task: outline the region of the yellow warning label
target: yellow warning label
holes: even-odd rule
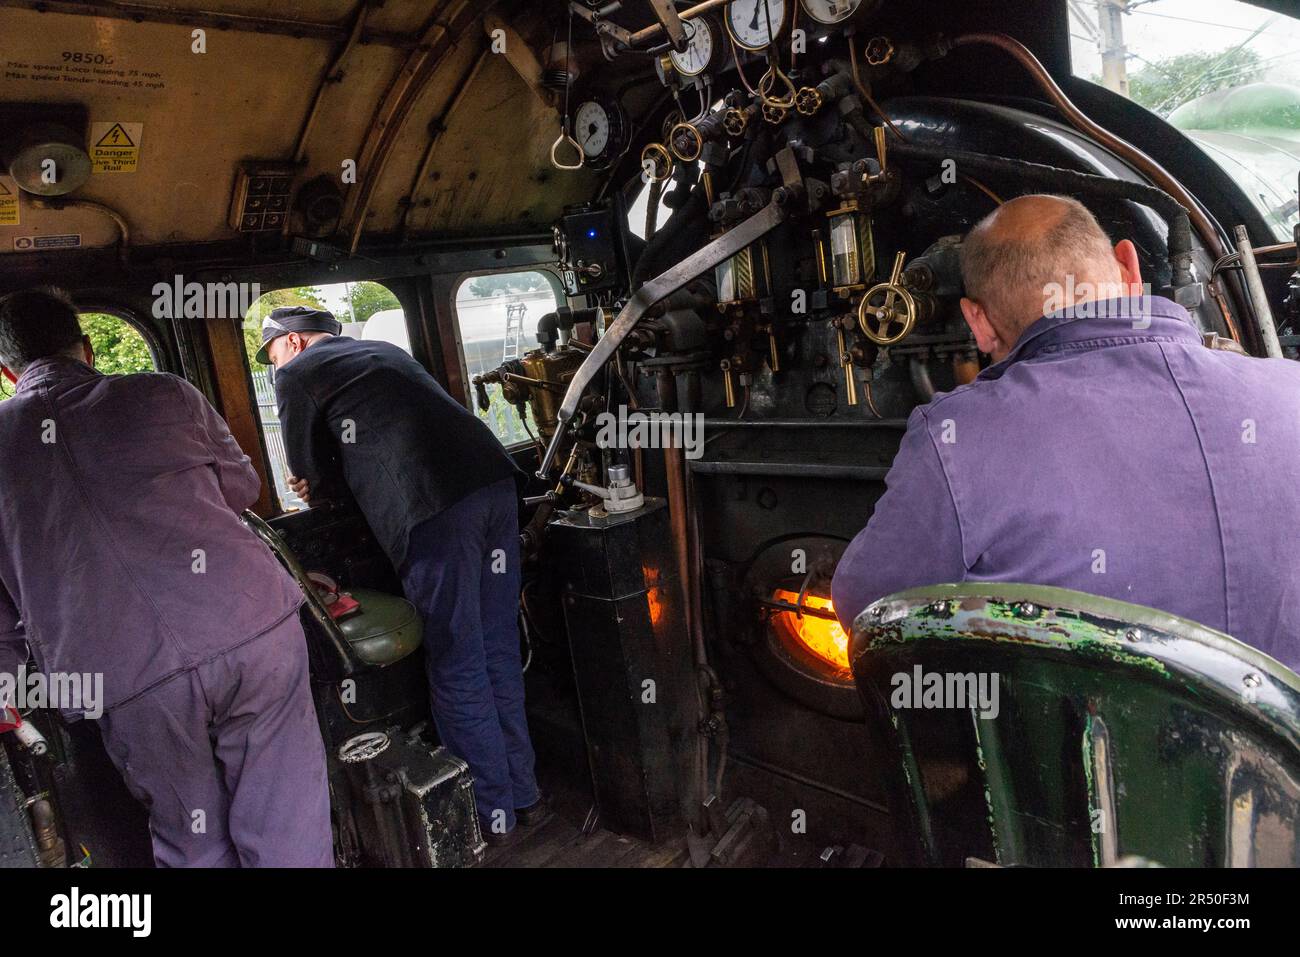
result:
[[[143,129],[143,123],[103,122],[92,123],[89,141],[93,173],[127,173],[135,171],[138,163]]]
[[[20,215],[18,190],[13,180],[7,177],[0,177],[0,226],[15,226],[20,225]]]

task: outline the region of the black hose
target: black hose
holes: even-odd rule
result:
[[[1168,255],[1171,272],[1171,284],[1174,289],[1192,285],[1192,234],[1188,210],[1168,193],[1154,186],[1017,159],[910,142],[890,145],[890,155],[907,159],[939,161],[951,160],[960,168],[1015,177],[1062,191],[1078,193],[1094,197],[1129,200],[1152,208],[1168,225]]]

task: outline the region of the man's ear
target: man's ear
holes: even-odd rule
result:
[[[1126,294],[1130,296],[1143,296],[1143,291],[1139,259],[1135,245],[1129,239],[1123,239],[1114,248],[1114,256],[1120,268],[1122,280],[1126,288]]]
[[[975,338],[978,347],[981,352],[991,355],[1000,350],[1002,346],[1000,339],[989,319],[983,306],[977,301],[964,297],[960,301],[960,305],[963,315]]]
[[[18,377],[6,366],[0,364],[0,374],[12,384],[16,385]]]
[[[82,345],[85,364],[94,369],[95,359],[93,344],[89,336],[83,334],[82,341]]]

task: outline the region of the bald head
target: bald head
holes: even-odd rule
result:
[[[1029,195],[1008,201],[978,223],[967,235],[962,246],[962,271],[967,296],[961,306],[982,350],[991,354],[996,361],[1005,356],[1025,329],[1043,315],[1090,299],[1106,299],[1130,294],[1130,283],[1139,280],[1135,247],[1125,239],[1115,249],[1091,212],[1073,198],[1049,195]]]

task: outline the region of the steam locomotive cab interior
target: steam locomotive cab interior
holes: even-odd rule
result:
[[[843,550],[870,517],[913,408],[974,378],[986,364],[961,316],[960,244],[966,231],[1005,200],[1033,192],[1079,198],[1113,239],[1131,238],[1152,291],[1186,306],[1205,338],[1258,355],[1298,356],[1300,291],[1290,269],[1259,270],[1273,318],[1263,326],[1243,269],[1224,268],[1240,223],[1257,249],[1290,241],[1240,183],[1160,116],[1072,72],[1068,3],[805,0],[614,3],[325,0],[284,12],[255,0],[89,5],[51,1],[0,3],[0,131],[14,204],[0,207],[0,292],[47,283],[68,289],[86,315],[111,317],[142,342],[150,366],[185,377],[213,400],[264,479],[252,524],[287,560],[344,592],[400,597],[401,583],[360,514],[344,502],[304,508],[289,488],[270,383],[248,355],[261,303],[317,302],[348,312],[353,334],[398,342],[498,435],[529,480],[520,526],[526,567],[519,612],[530,722],[544,788],[556,796],[558,822],[516,864],[906,864],[917,859],[895,797],[903,770],[855,682],[829,583]],[[337,859],[344,864],[508,863],[474,838],[414,839],[411,812],[371,813],[434,741],[418,641],[357,642],[314,603],[306,611],[317,707],[330,761]],[[53,793],[66,863],[90,854],[95,866],[148,861],[143,821],[87,730],[40,718],[54,761],[11,763],[24,793]],[[36,156],[56,151],[60,179],[43,185]]]

